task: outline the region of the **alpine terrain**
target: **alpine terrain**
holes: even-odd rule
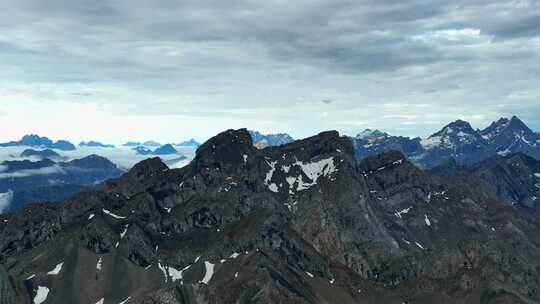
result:
[[[94,191],[82,192],[59,204],[29,205],[13,213],[0,215],[0,303],[131,303],[469,303],[540,303],[540,219],[526,209],[513,206],[495,195],[464,180],[424,171],[407,160],[402,152],[390,151],[357,160],[351,140],[331,131],[291,143],[259,149],[255,148],[247,129],[225,131],[202,144],[190,164],[180,169],[169,169],[158,157],[142,161],[121,177],[107,182]],[[455,134],[471,132],[462,122],[430,138],[449,147],[456,141]],[[466,135],[467,146],[485,144],[486,138]],[[490,165],[475,170],[480,176],[494,167]],[[515,162],[510,155],[502,161]]]

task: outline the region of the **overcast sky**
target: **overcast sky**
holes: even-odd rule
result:
[[[203,140],[224,129],[246,127],[264,132],[287,132],[298,139],[330,128],[353,135],[364,128],[377,128],[394,134],[426,136],[456,118],[466,119],[479,129],[500,116],[518,115],[536,131],[540,131],[540,0],[458,0],[446,1],[410,0],[254,1],[232,0],[146,1],[18,0],[0,2],[0,140],[14,139],[30,132],[69,140],[94,139],[116,143],[132,140],[152,139],[175,142],[192,137]]]

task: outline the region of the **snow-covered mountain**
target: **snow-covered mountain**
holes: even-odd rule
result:
[[[356,137],[352,138],[354,149],[355,147],[355,154],[358,159],[362,159],[368,156],[376,155],[388,151],[395,150],[402,152],[410,158],[417,155],[423,151],[422,147],[420,143],[420,138],[415,138],[411,139],[407,137],[397,136],[392,136],[387,133],[376,130],[366,129],[358,134]]]
[[[523,123],[520,119],[513,115],[512,119],[502,118],[495,122],[485,129],[479,132],[481,135],[495,152],[500,155],[506,155],[510,153],[522,152],[538,159],[540,159],[540,135],[534,132]]]
[[[474,130],[468,122],[461,120],[457,120],[445,126],[439,131],[424,139],[395,136],[376,130],[367,129],[351,139],[355,148],[358,159],[392,150],[397,150],[402,152],[412,161],[425,168],[431,168],[453,159],[460,165],[470,165],[496,155],[505,155],[511,153],[521,152],[540,160],[540,135],[529,128],[518,118],[514,116],[510,119],[504,118],[499,119],[483,130]]]
[[[262,134],[256,131],[249,131],[250,136],[251,134],[252,141],[254,145],[259,148],[263,148],[269,146],[278,146],[293,142],[295,140],[291,136],[285,133],[269,134]]]

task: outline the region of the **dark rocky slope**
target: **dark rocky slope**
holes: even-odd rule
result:
[[[540,161],[520,152],[511,154],[504,156],[496,156],[470,166],[458,166],[455,162],[451,160],[440,166],[433,168],[430,172],[445,176],[449,176],[466,183],[484,193],[500,200],[511,206],[527,208],[529,212],[540,214]]]
[[[534,303],[540,301],[540,223],[464,184],[424,172],[407,161],[400,152],[392,152],[367,158],[357,165],[351,142],[332,131],[286,145],[258,150],[253,146],[247,130],[230,130],[218,135],[199,147],[195,159],[185,168],[170,170],[157,158],[141,162],[119,179],[107,183],[97,191],[82,193],[61,204],[29,206],[0,218],[0,303],[31,303],[34,298],[46,296],[46,303],[403,303]]]

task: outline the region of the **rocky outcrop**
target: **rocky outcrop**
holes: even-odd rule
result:
[[[519,212],[463,183],[427,173],[406,160],[402,153],[395,151],[367,158],[357,164],[350,140],[332,131],[281,146],[256,149],[248,132],[242,129],[225,131],[200,146],[194,159],[187,167],[171,170],[157,158],[143,161],[119,179],[107,183],[97,191],[82,193],[59,205],[33,205],[0,218],[0,262],[7,270],[10,280],[28,288],[15,294],[29,301],[37,295],[40,286],[48,289],[47,303],[95,303],[103,299],[105,304],[126,301],[130,303],[384,303],[401,302],[479,303],[482,299],[533,302],[540,300],[540,272],[539,224],[533,218]]]

